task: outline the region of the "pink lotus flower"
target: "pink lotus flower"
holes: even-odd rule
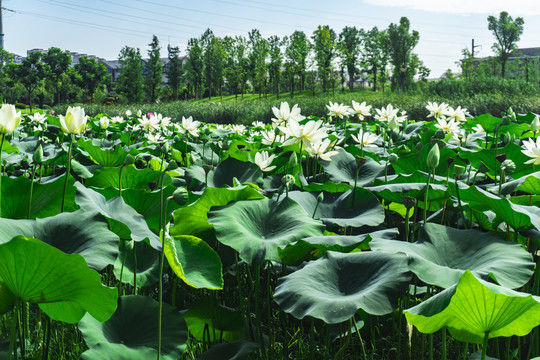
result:
[[[49,113],[52,115],[55,113],[54,109],[53,111],[52,109]]]

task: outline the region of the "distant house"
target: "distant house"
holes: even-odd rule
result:
[[[530,76],[540,83],[540,47],[534,47],[532,48],[520,48],[513,51],[508,59],[506,66],[506,78],[512,78],[518,77],[529,81]],[[476,69],[481,63],[488,65],[492,69],[494,74],[500,74],[501,69],[496,57],[492,56],[490,57],[478,58],[474,58],[473,63]]]

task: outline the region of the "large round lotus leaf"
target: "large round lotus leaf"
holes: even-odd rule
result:
[[[114,264],[116,258],[118,254],[118,236],[109,230],[108,223],[104,217],[96,212],[78,210],[72,213],[62,213],[52,217],[34,220],[26,220],[0,219],[0,243],[7,242],[17,235],[23,235],[27,237],[33,237],[51,245],[64,252],[70,254],[79,253],[84,257],[90,268],[100,271],[110,264]]]
[[[318,236],[312,237],[308,237],[287,245],[278,249],[278,253],[283,264],[290,265],[300,265],[302,262],[320,258],[328,251],[334,251],[346,253],[355,250],[370,250],[370,242],[374,239],[394,239],[398,233],[397,228],[384,230],[376,231],[367,234],[353,235]]]
[[[0,315],[1,315],[11,310],[14,306],[16,302],[16,298],[14,294],[13,294],[5,283],[1,282],[0,283]]]
[[[354,156],[343,149],[339,149],[337,154],[332,157],[331,161],[321,161],[321,165],[323,166],[325,172],[329,177],[330,180],[335,183],[340,183],[345,182],[353,186],[358,173],[357,186],[365,186],[370,184],[384,169],[384,165],[379,164],[374,160],[368,157],[365,163],[358,168],[356,160]]]
[[[123,198],[117,197],[107,201],[105,197],[99,193],[77,182],[75,185],[77,189],[76,202],[83,210],[88,211],[94,210],[98,212],[108,219],[112,231],[116,233],[121,239],[126,240],[132,239],[136,241],[142,241],[148,238],[151,246],[157,250],[161,250],[161,243],[158,236],[150,230],[142,215],[138,213],[131,207],[124,202]]]
[[[263,184],[261,169],[254,163],[241,161],[231,157],[229,157],[214,168],[206,175],[202,166],[192,166],[187,169],[185,175],[188,180],[189,189],[201,189],[205,182],[207,187],[216,187],[218,188],[226,185],[233,186],[233,178],[237,178],[242,183],[251,183],[259,185]]]
[[[218,304],[216,298],[208,296],[193,303],[184,315],[190,333],[199,341],[209,341],[208,336],[208,331],[213,342],[222,340],[225,341],[234,341],[245,337],[246,331],[243,319],[240,312]]]
[[[247,360],[252,353],[257,350],[261,346],[257,343],[253,342],[243,339],[228,343],[223,343],[212,346],[209,350],[202,354],[197,360]]]
[[[113,147],[106,148],[105,149],[101,143],[101,139],[84,139],[82,138],[77,141],[78,148],[84,150],[87,152],[89,158],[96,163],[104,167],[119,167],[123,164],[128,153],[121,145],[117,145]]]
[[[3,175],[1,185],[1,213],[3,218],[20,219],[27,219],[28,215],[29,197],[31,184],[31,180],[23,176],[12,178]],[[41,183],[34,183],[32,193],[30,218],[43,218],[56,215],[60,213],[61,208],[63,188],[65,180],[65,176],[61,176]],[[65,210],[73,210],[75,194],[74,179],[70,176],[68,180],[66,191],[65,206]]]
[[[114,265],[114,273],[115,277],[123,282],[133,285],[137,282],[137,287],[145,287],[154,285],[157,281],[159,276],[159,259],[160,253],[145,242],[125,241],[119,252],[118,256]]]
[[[175,274],[190,286],[197,288],[204,288],[216,290],[223,289],[222,265],[219,255],[205,242],[199,238],[193,236],[185,235],[183,236],[171,237],[167,236],[164,247],[165,255],[171,268]]]
[[[214,226],[216,236],[219,241],[239,252],[240,257],[249,264],[258,264],[265,260],[280,261],[277,248],[305,237],[323,235],[324,225],[308,216],[298,204],[289,198],[285,198],[279,202],[268,199],[241,201],[213,210],[208,213],[209,222]]]
[[[79,323],[79,327],[88,346],[92,352],[94,359],[128,359],[124,356],[129,353],[132,359],[150,359],[157,353],[158,337],[158,313],[159,303],[150,297],[133,295],[120,297],[118,301],[118,308],[108,321],[100,322],[90,316],[85,316]],[[163,302],[162,317],[162,343],[161,354],[163,359],[178,359],[186,348],[187,336],[187,327],[182,315],[173,307]]]
[[[193,235],[202,238],[206,240],[208,233],[213,231],[213,226],[209,224],[207,214],[212,207],[223,206],[235,201],[253,199],[262,199],[264,196],[251,187],[245,186],[231,188],[217,188],[207,187],[200,198],[194,203],[188,206],[178,209],[174,213],[174,225],[169,229],[172,236]]]
[[[119,184],[120,171],[122,171],[121,176],[121,185],[123,189],[149,189],[149,183],[157,183],[162,175],[162,172],[152,170],[147,168],[140,170],[133,165],[131,165],[124,167],[116,167],[104,168],[95,172],[94,176],[87,180],[86,185],[90,187],[108,188],[109,187],[118,188]],[[169,175],[165,174],[163,186],[170,185],[172,181]]]
[[[39,307],[52,319],[69,323],[78,322],[87,312],[100,321],[105,321],[113,314],[116,308],[117,290],[102,285],[100,277],[96,271],[90,269],[82,256],[78,254],[67,254],[39,240],[17,236],[10,241],[0,245],[0,278],[17,298],[23,301],[38,303]]]
[[[462,342],[482,343],[487,331],[489,339],[502,336],[509,337],[514,335],[521,336],[527,335],[532,329],[540,324],[540,298],[513,290],[477,279],[470,271],[466,271],[460,278],[459,283],[414,307],[405,310],[407,321],[423,333],[433,333],[446,326],[454,338]]]
[[[320,319],[330,324],[339,323],[351,318],[359,308],[370,314],[383,315],[392,312],[397,306],[398,299],[403,296],[408,288],[412,275],[407,266],[407,256],[400,254],[390,254],[378,252],[339,253],[335,252],[327,252],[323,258],[309,263],[303,268],[280,279],[274,295],[275,300],[285,312],[290,313],[296,318],[301,319],[307,315]]]
[[[376,197],[369,191],[362,188],[357,188],[353,197],[353,189],[349,190],[343,193],[323,193],[323,201],[317,206],[319,194],[315,193],[297,191],[289,192],[289,197],[294,200],[304,208],[309,217],[315,213],[315,218],[321,220],[328,226],[335,224],[342,227],[346,227],[377,226],[383,222],[385,217],[384,209]]]
[[[502,240],[492,233],[486,233],[475,230],[460,230],[428,222],[421,230],[418,241],[414,243],[409,243],[401,241],[378,239],[371,243],[372,250],[390,252],[403,252],[411,257],[409,265],[411,270],[424,282],[446,288],[456,284],[465,270],[470,270],[476,277],[486,280],[493,276],[500,285],[510,288],[517,288],[525,284],[530,278],[534,270],[534,264],[531,254],[524,250],[521,245]]]

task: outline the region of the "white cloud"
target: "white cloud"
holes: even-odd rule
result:
[[[506,11],[513,17],[527,15],[540,15],[540,7],[537,1],[533,0],[516,0],[512,1],[504,0],[364,0],[365,2],[375,6],[402,7],[432,12],[460,14],[462,15],[479,14],[498,14],[502,11]]]

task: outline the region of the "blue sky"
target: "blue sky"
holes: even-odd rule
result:
[[[258,28],[264,37],[289,35],[296,30],[301,30],[310,36],[318,25],[329,25],[338,33],[346,26],[354,26],[368,30],[375,26],[381,29],[387,28],[390,23],[398,23],[401,16],[409,17],[411,28],[420,32],[420,41],[415,51],[431,71],[430,77],[438,77],[448,68],[457,71],[456,61],[460,58],[462,48],[471,48],[471,39],[475,38],[475,43],[482,46],[475,51],[480,56],[492,55],[491,47],[495,39],[487,27],[487,17],[504,10],[514,17],[522,16],[525,21],[525,30],[519,43],[520,47],[540,47],[540,6],[535,5],[536,1],[465,0],[324,0],[249,0],[204,0],[194,1],[150,0],[4,0],[4,29],[5,49],[23,56],[28,49],[56,47],[67,50],[96,55],[111,60],[116,58],[124,45],[140,48],[144,58],[153,34],[158,36],[162,49],[162,55],[166,56],[167,43],[180,48],[184,54],[188,38],[198,37],[209,27],[217,36],[234,35],[246,36],[251,29]]]

